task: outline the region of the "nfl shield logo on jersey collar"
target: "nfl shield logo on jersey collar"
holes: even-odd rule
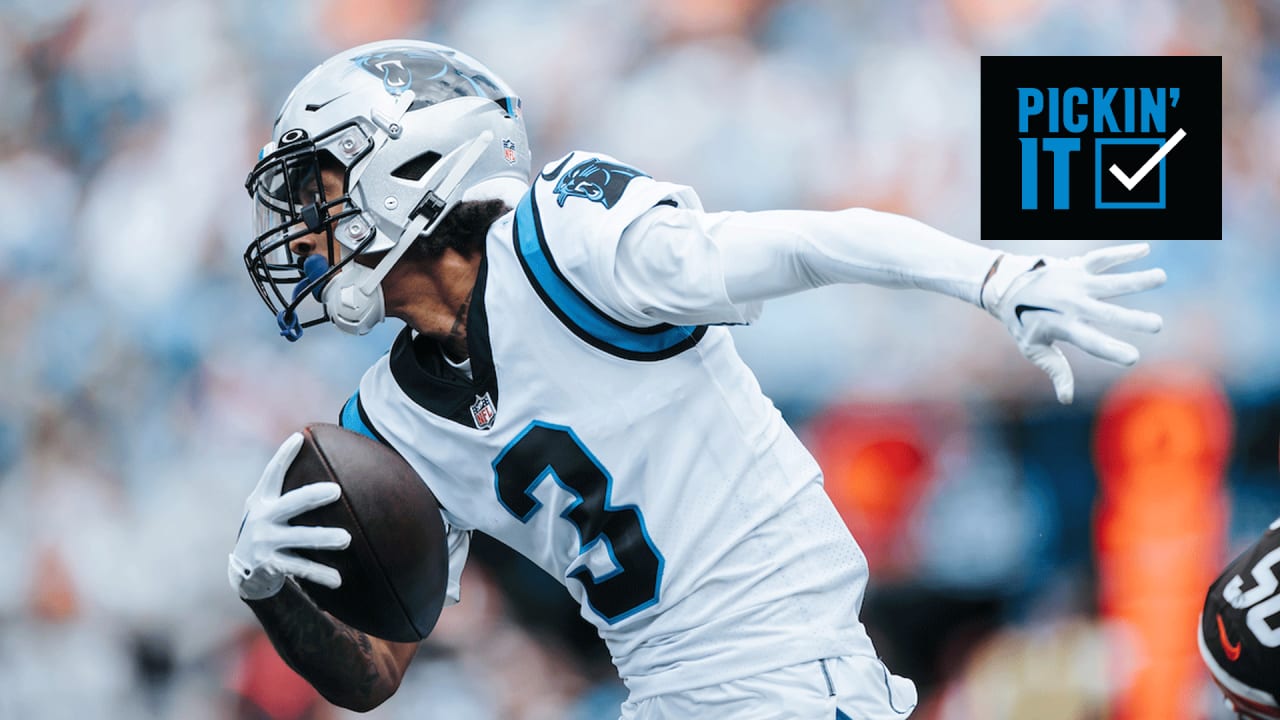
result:
[[[496,410],[491,400],[489,393],[487,392],[482,395],[477,395],[475,401],[470,407],[471,412],[476,428],[486,430],[492,427],[496,414]]]

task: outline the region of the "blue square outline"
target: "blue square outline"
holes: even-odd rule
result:
[[[1103,168],[1102,149],[1103,144],[1122,145],[1139,145],[1150,144],[1158,147],[1163,146],[1167,138],[1156,137],[1152,138],[1097,138],[1095,142],[1095,209],[1166,209],[1166,167],[1167,155],[1161,159],[1159,163],[1160,193],[1159,200],[1152,202],[1104,202],[1101,197],[1102,193],[1102,172]]]

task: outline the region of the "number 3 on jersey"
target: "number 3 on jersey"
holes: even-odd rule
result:
[[[495,489],[499,500],[506,510],[523,523],[529,523],[543,506],[533,492],[548,477],[575,498],[559,516],[576,528],[580,543],[579,558],[583,558],[597,543],[603,543],[614,566],[613,570],[597,575],[583,563],[567,574],[584,585],[589,607],[609,623],[613,624],[658,602],[664,558],[649,537],[640,510],[633,505],[615,507],[610,504],[612,477],[569,428],[534,420],[494,459]]]

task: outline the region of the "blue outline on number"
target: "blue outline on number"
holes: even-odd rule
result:
[[[523,524],[529,522],[543,505],[533,494],[545,478],[550,477],[564,490],[577,499],[569,504],[559,516],[564,519],[577,529],[577,525],[568,517],[569,513],[582,504],[583,500],[581,495],[575,490],[566,485],[549,464],[535,479],[524,492],[536,504],[523,518],[519,518]],[[589,543],[582,544],[582,535],[579,529],[580,545],[579,557],[583,556],[598,543],[603,541],[614,569],[604,574],[597,576],[585,562],[577,566],[580,571],[585,570],[591,577],[595,585],[622,573],[623,569],[615,554],[610,540],[607,535],[602,533]],[[582,448],[602,471],[604,470],[590,453]],[[568,577],[575,577],[581,572],[573,572]],[[625,508],[612,508],[606,507],[606,511],[617,509],[626,509]],[[631,506],[639,516],[640,509]],[[526,428],[525,432],[521,432],[521,438],[530,428]],[[582,447],[575,435],[574,440]],[[607,485],[606,494],[611,487]],[[508,512],[514,515],[508,507]],[[495,483],[497,481],[495,471]],[[502,503],[500,496],[498,501]],[[605,472],[606,478],[609,473]]]
[[[579,552],[580,559],[592,548],[597,544],[603,542],[614,569],[600,576],[596,575],[585,561],[578,565],[575,571],[567,576],[576,579],[584,572],[590,576],[594,584],[598,584],[623,573],[623,569],[615,554],[611,541],[606,534],[601,533],[596,539],[586,545],[582,545]],[[560,517],[567,519],[563,512]]]
[[[1095,178],[1095,209],[1166,209],[1166,176],[1165,172],[1167,157],[1161,159],[1158,164],[1160,181],[1160,196],[1158,201],[1138,202],[1102,201],[1103,172],[1102,149],[1103,145],[1143,145],[1150,144],[1159,147],[1166,143],[1166,138],[1154,137],[1156,138],[1097,138],[1095,145],[1095,163],[1096,167]]]
[[[533,508],[522,517],[505,504],[502,498],[497,466],[511,448],[518,444],[535,426],[566,432],[590,460],[602,473],[606,480],[606,490],[603,502],[605,512],[633,510],[636,514],[644,541],[657,558],[658,562],[652,598],[614,617],[607,616],[591,604],[589,593],[584,592],[585,602],[597,615],[612,625],[658,603],[665,566],[665,557],[650,538],[642,511],[633,504],[614,506],[610,503],[613,477],[570,427],[534,420],[527,426],[500,451],[491,464],[494,470],[494,490],[499,504],[512,516],[527,524],[544,505],[533,493],[549,475],[562,488],[575,498],[560,515],[576,530],[580,541],[579,558],[598,542],[604,541],[611,560],[616,569],[597,578],[586,563],[579,565],[596,585],[625,571],[614,552],[611,541],[603,531],[588,544],[582,534],[582,529],[567,517],[568,513],[582,504],[583,498],[577,491],[565,485],[549,464],[523,492],[534,502]],[[565,578],[576,580],[586,588],[586,583],[581,580],[581,573],[575,573]]]

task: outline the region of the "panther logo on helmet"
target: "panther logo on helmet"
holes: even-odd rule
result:
[[[619,164],[601,161],[595,157],[573,167],[560,178],[554,189],[559,206],[563,207],[567,197],[574,196],[603,204],[606,209],[613,207],[621,196],[630,182],[637,177],[651,177],[647,174],[634,168]]]
[[[351,58],[359,67],[382,80],[384,91],[397,97],[409,89],[414,91],[416,98],[408,110],[416,110],[449,97],[477,96],[493,98],[503,94],[496,84],[482,72],[476,72],[441,53],[404,48],[393,49]],[[427,92],[430,83],[435,84],[431,92]]]

